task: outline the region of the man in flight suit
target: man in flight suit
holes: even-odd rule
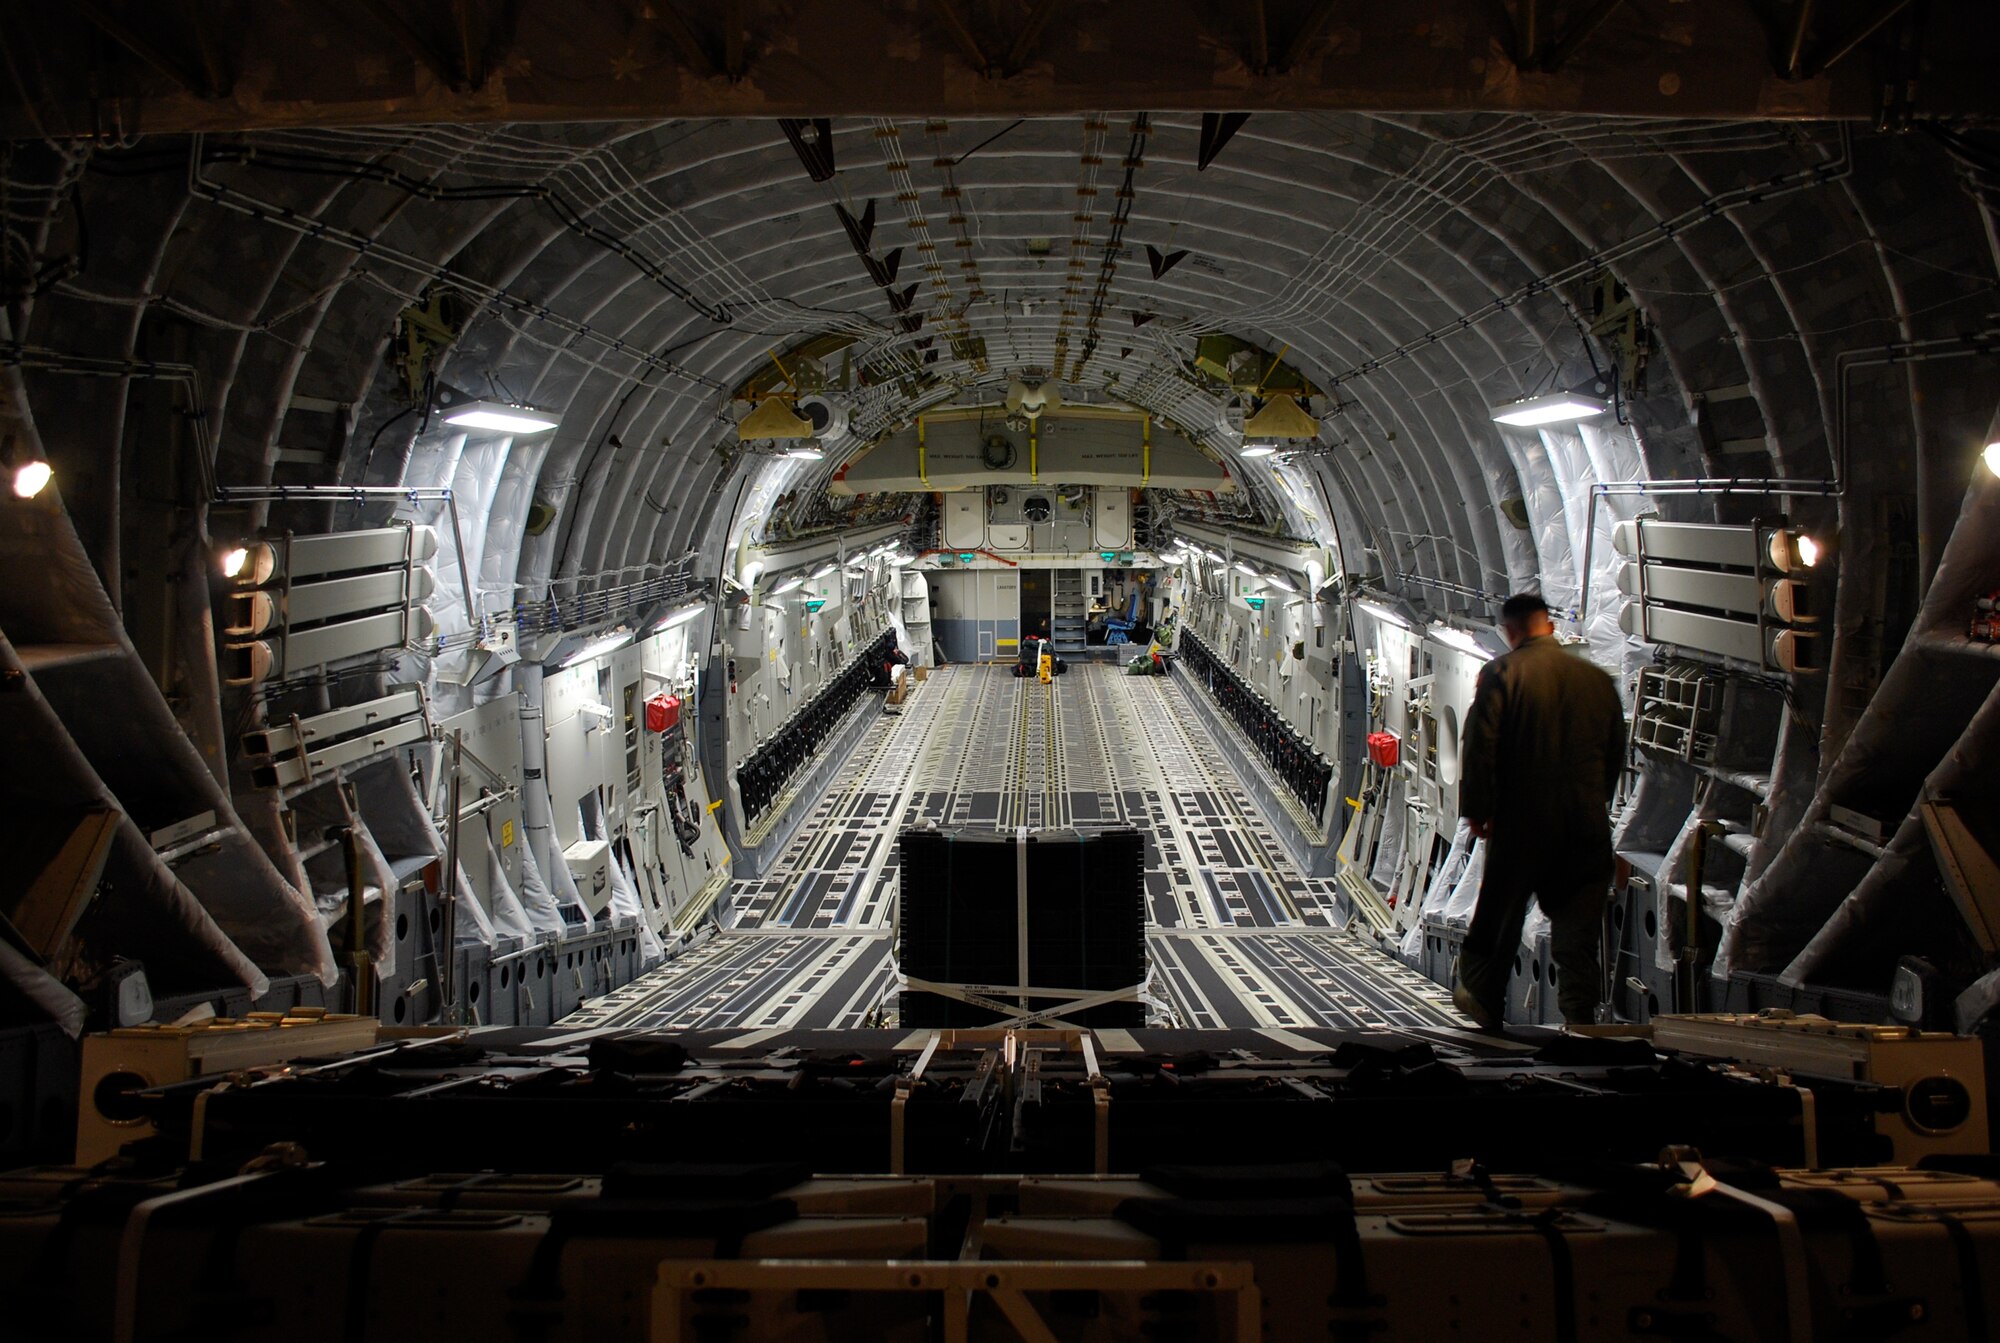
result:
[[[1473,834],[1486,842],[1486,864],[1475,911],[1458,962],[1457,1007],[1485,1029],[1498,1025],[1531,896],[1550,918],[1561,1011],[1571,1025],[1591,1022],[1601,993],[1600,945],[1603,914],[1614,867],[1608,808],[1623,767],[1626,725],[1612,677],[1556,640],[1547,606],[1540,596],[1518,593],[1502,605],[1500,629],[1512,651],[1490,662],[1481,673],[1463,735],[1460,811]]]

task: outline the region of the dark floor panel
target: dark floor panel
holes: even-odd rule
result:
[[[1319,1026],[1359,1029],[1461,1028],[1440,988],[1340,930],[1344,921],[1332,884],[1301,873],[1170,679],[1129,677],[1114,667],[1082,664],[1051,686],[1013,679],[1004,668],[958,667],[937,670],[901,709],[872,729],[768,873],[735,885],[717,909],[725,930],[609,998],[592,1001],[563,1027],[850,1029],[878,1020],[894,981],[888,942],[898,878],[895,834],[907,826],[1137,828],[1147,835],[1147,886],[1157,1015],[1186,1027],[1282,1030]]]

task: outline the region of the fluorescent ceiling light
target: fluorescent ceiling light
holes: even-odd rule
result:
[[[1382,621],[1406,629],[1412,629],[1410,622],[1393,610],[1373,602],[1357,600],[1355,606]]]
[[[560,422],[560,417],[552,413],[490,400],[479,400],[464,403],[445,411],[442,418],[446,424],[469,429],[479,429],[520,434],[533,434],[555,429]]]
[[[778,584],[773,590],[772,595],[782,595],[796,590],[804,586],[806,579],[796,575]]]
[[[1982,458],[1989,471],[1996,476],[2000,476],[2000,441],[1994,441],[1985,447],[1982,454]]]
[[[633,634],[628,630],[621,630],[589,641],[563,661],[561,667],[566,668],[616,650],[624,646],[632,640]]]
[[[48,485],[53,475],[52,467],[48,462],[40,460],[30,460],[17,467],[13,475],[12,488],[16,497],[22,499],[33,499]]]
[[[818,447],[801,444],[787,449],[780,455],[788,459],[812,461],[822,460],[825,455],[824,451]]]
[[[685,606],[668,613],[654,626],[656,632],[674,628],[687,623],[701,616],[707,609],[705,602]]]
[[[1453,627],[1440,624],[1432,626],[1428,632],[1432,639],[1489,661],[1493,655],[1472,633]]]
[[[1269,443],[1254,443],[1246,445],[1240,449],[1240,455],[1247,459],[1268,457],[1274,455],[1278,450],[1277,446]]]
[[[1248,563],[1243,561],[1236,561],[1234,567],[1237,571],[1247,576],[1254,577],[1260,577],[1259,571]]]
[[[834,560],[828,560],[813,570],[810,577],[816,579],[822,578],[832,573],[838,566]]]
[[[1267,583],[1281,591],[1289,593],[1296,591],[1295,585],[1274,571],[1263,574]]]
[[[1528,427],[1579,420],[1602,414],[1607,408],[1603,401],[1596,398],[1567,392],[1556,392],[1538,396],[1522,398],[1490,409],[1493,422],[1520,427]]]
[[[913,562],[914,556],[905,553],[892,556],[887,560],[891,567],[901,567],[906,566]]]

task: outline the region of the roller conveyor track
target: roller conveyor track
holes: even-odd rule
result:
[[[891,944],[899,830],[928,821],[949,828],[1137,828],[1146,834],[1151,957],[1175,1024],[1203,1028],[1454,1028],[1462,1025],[1443,989],[1343,930],[1345,918],[1332,882],[1305,877],[1272,831],[1171,678],[1131,677],[1113,667],[1084,663],[1047,686],[993,666],[943,668],[864,739],[770,871],[735,885],[717,909],[721,932],[609,997],[592,1001],[563,1024],[580,1028],[711,1029],[850,1029],[869,1023],[895,985]]]

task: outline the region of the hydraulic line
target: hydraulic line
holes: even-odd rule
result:
[[[1535,278],[1520,287],[1384,353],[1331,377],[1328,388],[1372,373],[1475,326],[1530,299],[1583,280],[1598,271],[1670,241],[1686,229],[1738,207],[1772,200],[1843,178],[1852,171],[1851,133],[1842,125],[1840,154],[1834,160],[1715,194],[1680,213],[1622,241],[1560,269]]]
[[[402,252],[372,237],[333,225],[285,206],[266,201],[203,177],[200,171],[202,158],[201,137],[197,134],[189,162],[189,193],[218,206],[366,256],[377,258],[435,281],[442,281],[489,304],[506,307],[549,324],[656,370],[673,373],[719,392],[728,390],[725,384],[691,370],[619,338],[562,315],[545,306],[456,271],[450,267]]]

